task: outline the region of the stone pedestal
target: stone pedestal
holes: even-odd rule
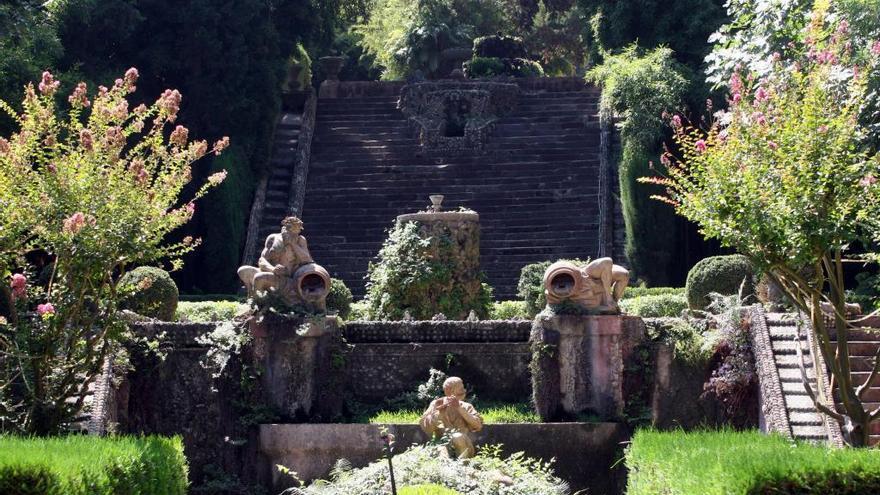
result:
[[[539,414],[547,420],[560,415],[594,414],[604,419],[619,419],[623,414],[625,402],[624,379],[625,364],[632,360],[635,348],[645,337],[645,328],[641,318],[617,315],[560,315],[552,316],[538,315],[535,320],[531,336],[533,352],[533,391]]]
[[[332,418],[341,412],[341,393],[337,393],[343,376],[333,368],[334,353],[338,352],[337,345],[339,332],[336,317],[285,317],[270,315],[258,321],[253,319],[250,329],[254,339],[254,362],[262,368],[261,379],[266,401],[287,420],[316,418]]]

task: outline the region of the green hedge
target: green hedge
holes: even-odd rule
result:
[[[754,294],[754,269],[750,261],[744,255],[734,254],[736,255],[716,256],[706,258],[695,264],[688,273],[685,290],[689,307],[695,310],[704,310],[711,302],[708,294],[715,293],[726,295],[738,294],[745,280],[745,295]]]
[[[230,321],[238,314],[248,307],[245,304],[234,301],[204,301],[202,302],[179,302],[175,317],[175,321],[184,322],[192,322],[196,323],[220,321]]]
[[[627,495],[723,495],[782,494],[851,495],[880,493],[880,452],[867,449],[832,449],[812,444],[794,444],[779,436],[768,436],[756,431],[742,432],[729,431],[665,432],[643,430],[637,432],[626,454],[626,464],[629,469]]]
[[[620,306],[624,313],[636,316],[647,317],[677,317],[688,307],[687,300],[683,294],[659,294],[655,295],[647,295],[637,296],[633,298],[623,298],[620,302]]]
[[[177,286],[167,271],[154,267],[142,266],[124,274],[119,281],[118,290],[120,295],[119,304],[122,309],[127,309],[144,316],[165,321],[173,321],[178,303],[179,294]]]
[[[184,495],[187,489],[187,466],[180,438],[144,437],[122,437],[102,438],[90,436],[75,436],[44,438],[31,438],[0,436],[0,494],[31,495],[121,495],[125,494]]]
[[[333,278],[332,277],[330,290],[326,300],[326,304],[328,311],[336,311],[342,320],[347,320],[351,317],[353,296],[351,291],[342,280]]]
[[[460,495],[460,492],[446,488],[441,485],[432,484],[430,485],[421,485],[404,487],[399,490],[399,495]]]
[[[623,299],[632,298],[643,296],[668,295],[685,295],[685,290],[682,286],[681,288],[673,287],[656,287],[634,286],[630,286],[626,288]]]
[[[499,301],[492,304],[489,311],[489,320],[495,320],[529,319],[531,319],[526,303],[522,301]]]

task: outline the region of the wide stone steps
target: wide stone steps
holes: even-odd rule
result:
[[[419,143],[417,131],[398,108],[398,97],[319,99],[305,203],[302,213],[313,256],[335,276],[344,280],[357,296],[362,295],[367,263],[376,256],[396,216],[426,208],[428,194],[437,193],[447,196],[443,204],[451,208],[462,206],[476,209],[481,215],[481,266],[499,298],[513,298],[522,265],[559,257],[595,257],[598,247],[599,176],[598,91],[591,87],[588,91],[521,92],[515,109],[497,121],[482,153],[444,155],[436,151],[426,152]]]

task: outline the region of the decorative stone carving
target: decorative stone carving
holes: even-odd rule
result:
[[[518,98],[519,88],[516,84],[507,83],[451,81],[411,83],[402,88],[399,106],[401,110],[410,120],[418,132],[420,142],[425,150],[436,150],[448,153],[478,151],[482,149],[497,120],[515,107]]]
[[[629,271],[618,265],[614,265],[611,259],[606,257],[594,260],[584,267],[580,267],[570,262],[562,261],[554,263],[547,268],[544,275],[544,281],[545,293],[548,305],[560,304],[569,301],[592,313],[603,314],[620,314],[618,303],[629,282]]]
[[[455,454],[457,458],[469,458],[475,455],[475,447],[469,433],[479,432],[483,425],[483,420],[472,404],[465,402],[466,392],[462,379],[457,377],[448,377],[443,384],[444,397],[433,400],[422,416],[420,422],[421,429],[433,437],[448,435],[449,439],[449,447]]]
[[[282,221],[281,233],[272,234],[268,236],[257,267],[244,265],[238,269],[238,274],[245,286],[250,297],[256,297],[273,294],[289,306],[303,306],[309,309],[324,311],[326,307],[326,299],[330,289],[330,275],[322,266],[315,263],[309,252],[306,239],[301,233],[304,224],[298,217],[288,217]]]

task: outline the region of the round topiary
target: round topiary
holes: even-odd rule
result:
[[[338,316],[345,320],[347,320],[351,314],[351,308],[353,296],[350,290],[342,280],[331,278],[331,284],[329,293],[326,299],[326,305],[328,310],[338,312]]]
[[[123,275],[118,284],[118,291],[120,295],[119,303],[120,309],[127,309],[144,316],[165,321],[174,321],[179,295],[177,286],[167,271],[154,267],[143,266],[135,269]]]
[[[708,257],[698,262],[689,272],[687,277],[685,291],[689,308],[693,310],[705,310],[711,301],[708,295],[712,293],[727,295],[738,294],[745,280],[744,295],[753,295],[755,291],[754,286],[754,269],[750,261],[744,255],[732,255]]]
[[[520,38],[512,36],[493,35],[478,38],[474,40],[473,51],[475,57],[495,57],[504,59],[525,58],[527,54],[523,40]]]

